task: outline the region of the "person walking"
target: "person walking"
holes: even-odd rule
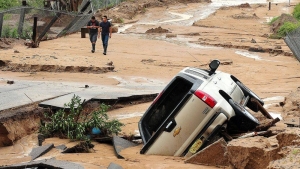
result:
[[[97,39],[97,34],[99,37],[100,33],[100,30],[99,23],[95,18],[95,16],[92,16],[90,21],[88,22],[87,27],[89,30],[90,41],[92,44],[92,48],[91,52],[94,53],[95,51],[95,47]]]
[[[112,32],[112,27],[110,22],[108,22],[107,17],[108,16],[103,16],[102,18],[102,22],[100,23],[100,27],[101,35],[103,46],[104,51],[103,53],[105,56],[107,52],[108,42],[109,38],[111,38]],[[98,36],[100,36],[99,34]]]

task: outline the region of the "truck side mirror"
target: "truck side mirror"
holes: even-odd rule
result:
[[[210,65],[209,63],[210,71],[209,75],[210,75],[214,74],[218,67],[219,67],[220,63],[220,61],[218,60],[215,60],[211,61]]]

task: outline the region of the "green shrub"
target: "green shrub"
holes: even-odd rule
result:
[[[18,38],[19,36],[17,29],[18,28],[13,28],[15,29],[11,30],[11,34],[10,37],[13,38]]]
[[[271,39],[281,39],[282,37],[276,34],[272,34],[268,37]]]
[[[292,14],[294,17],[295,18],[298,20],[300,20],[300,3],[296,5],[292,13]]]
[[[0,0],[0,9],[3,9],[1,10],[6,9],[7,9],[18,6],[21,4],[19,0]]]
[[[4,20],[10,20],[12,17],[12,15],[10,14],[4,14],[3,19]]]
[[[277,33],[279,36],[283,37],[287,35],[287,33],[291,32],[296,29],[300,26],[298,22],[297,24],[290,22],[285,22],[279,29]]]
[[[279,16],[275,17],[273,17],[269,23],[269,25],[273,24],[274,22],[278,20]]]
[[[64,137],[68,138],[72,140],[87,140],[91,139],[88,136],[93,128],[99,128],[102,136],[105,136],[119,133],[123,124],[117,120],[109,121],[107,113],[109,106],[102,104],[100,105],[99,109],[90,113],[83,111],[82,102],[78,96],[74,96],[68,104],[65,104],[65,107],[69,107],[69,112],[67,112],[63,109],[51,114],[45,113],[45,117],[46,121],[42,121],[41,127],[40,128],[40,132],[47,137],[56,136]]]
[[[9,38],[11,35],[10,31],[11,29],[9,25],[4,25],[2,29],[2,37]]]

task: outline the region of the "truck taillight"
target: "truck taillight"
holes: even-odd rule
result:
[[[152,103],[153,106],[162,95],[164,92],[163,90],[161,93],[159,93]]]
[[[196,90],[194,94],[200,99],[206,103],[209,107],[213,108],[217,103],[215,99],[208,94],[200,90]]]

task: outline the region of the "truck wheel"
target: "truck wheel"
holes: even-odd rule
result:
[[[253,129],[258,125],[260,124],[258,120],[242,106],[235,102],[235,101],[231,99],[228,101],[231,106],[235,112],[235,116],[230,119],[230,122],[235,124],[238,128],[239,130],[248,131]]]
[[[243,92],[245,96],[249,96],[251,100],[251,98],[253,98],[257,100],[261,105],[265,105],[264,104],[263,100],[258,97],[260,96],[258,96],[252,91],[242,83],[240,81],[236,81],[236,84],[240,87]],[[255,112],[258,112],[259,110],[257,105],[249,100],[246,106],[250,109]]]

